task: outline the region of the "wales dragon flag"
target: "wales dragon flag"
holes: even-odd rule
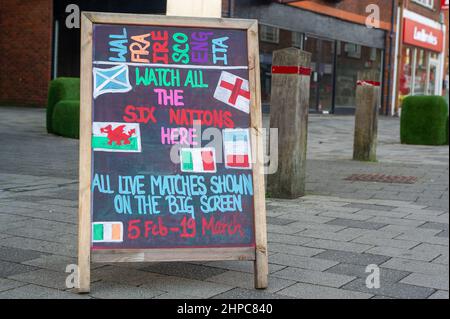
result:
[[[120,152],[141,153],[141,137],[139,124],[131,123],[98,122],[94,122],[93,125],[92,147],[94,151],[113,152]]]

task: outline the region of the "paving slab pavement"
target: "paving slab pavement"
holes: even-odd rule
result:
[[[267,199],[270,276],[270,287],[265,291],[252,290],[252,264],[247,262],[223,262],[93,265],[93,280],[91,294],[80,296],[65,286],[67,265],[76,262],[78,141],[50,135],[45,132],[45,111],[41,109],[9,108],[0,107],[0,143],[4,146],[0,155],[0,269],[0,298],[179,298],[183,299],[212,298],[435,298],[448,299],[449,258],[448,213],[448,147],[430,147],[403,145],[398,144],[399,120],[394,118],[380,118],[379,159],[376,163],[351,162],[353,117],[327,116],[310,116],[309,143],[307,169],[307,196],[294,200]],[[392,184],[345,181],[346,176],[360,173],[374,173],[413,176],[419,178],[415,184]],[[380,289],[367,288],[366,283],[368,265],[378,265],[380,270]]]

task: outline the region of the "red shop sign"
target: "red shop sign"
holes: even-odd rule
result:
[[[441,10],[448,10],[449,8],[449,0],[441,0]]]
[[[404,21],[404,31],[403,38],[404,43],[416,46],[421,47],[434,51],[439,52],[443,52],[443,33],[442,31],[412,20],[405,18]]]

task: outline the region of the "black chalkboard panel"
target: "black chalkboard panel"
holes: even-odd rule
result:
[[[79,292],[87,292],[90,288],[90,262],[133,262],[231,260],[250,260],[255,262],[255,288],[267,288],[268,270],[263,168],[259,73],[258,28],[255,20],[174,17],[84,12],[82,16],[81,64],[79,229],[78,248]]]
[[[104,24],[93,26],[93,83],[92,228],[92,249],[204,247],[254,246],[254,221],[253,186],[250,133],[250,101],[247,40],[247,31],[239,30],[145,26],[124,26]],[[202,133],[211,128],[221,138],[210,143],[208,133],[202,141]],[[172,151],[175,159],[171,159]]]

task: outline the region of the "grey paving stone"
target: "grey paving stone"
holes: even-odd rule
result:
[[[227,272],[207,279],[208,282],[212,282],[227,285],[247,289],[254,289],[254,274],[232,271]],[[290,286],[296,283],[295,281],[283,279],[277,277],[269,276],[269,286],[265,291],[269,293],[273,293]]]
[[[338,264],[338,262],[321,259],[313,257],[308,257],[298,256],[280,253],[270,256],[269,261],[272,264],[276,264],[280,265],[293,267],[306,269],[319,271],[323,271]]]
[[[166,292],[153,289],[142,287],[137,287],[129,285],[115,283],[103,281],[91,283],[91,289],[89,295],[95,298],[106,299],[150,299],[164,294]]]
[[[142,268],[142,270],[161,274],[173,276],[177,276],[191,279],[202,280],[221,274],[228,270],[211,267],[199,265],[188,263],[158,263],[160,264],[149,265],[148,267]]]
[[[388,225],[386,224],[371,222],[352,220],[348,219],[336,218],[335,220],[325,223],[328,225],[332,225],[345,226],[355,228],[367,229],[372,230],[378,230]]]
[[[295,222],[295,220],[283,218],[275,217],[267,217],[267,224],[278,225],[284,226],[287,225],[291,224]]]
[[[157,296],[151,299],[155,299],[174,300],[186,300],[197,299],[201,299],[200,297],[196,297],[187,295],[180,294],[176,292],[168,292],[170,293],[165,293]]]
[[[424,224],[424,221],[415,220],[404,218],[398,218],[382,216],[376,216],[366,221],[370,222],[374,222],[379,223],[396,225],[413,227],[417,227]]]
[[[202,263],[206,266],[241,272],[254,273],[254,261],[213,261],[215,262],[210,262]],[[273,258],[271,254],[269,257],[269,273],[275,272],[285,268],[285,266],[279,265],[272,263]]]
[[[305,246],[318,248],[330,250],[337,250],[361,253],[375,246],[372,245],[349,242],[345,242],[334,240],[317,239],[312,241],[305,244]]]
[[[267,229],[268,233],[287,234],[294,234],[306,229],[306,227],[298,224],[294,222],[294,223],[287,225],[283,226],[279,225],[267,224]]]
[[[371,294],[340,289],[302,283],[298,283],[294,285],[282,290],[278,292],[278,294],[285,295],[297,298],[304,299],[370,299],[373,295]]]
[[[77,259],[72,257],[53,255],[45,255],[47,256],[42,256],[38,258],[29,260],[22,262],[24,264],[37,267],[61,272],[65,272],[68,265],[77,264]],[[97,264],[92,264],[91,269],[97,268]]]
[[[0,260],[0,277],[7,277],[12,275],[24,273],[36,270],[38,268],[31,266],[14,263]]]
[[[406,240],[396,239],[380,238],[373,235],[369,235],[365,236],[362,236],[355,239],[352,242],[367,244],[370,244],[375,246],[396,247],[394,248],[410,249],[420,244],[420,242]]]
[[[20,249],[16,248],[6,247],[1,247],[0,245],[0,260],[8,261],[13,262],[22,262],[40,257],[47,254],[31,250]]]
[[[448,230],[444,230],[435,236],[438,236],[436,237],[445,238],[449,238],[449,232]]]
[[[328,250],[315,256],[315,258],[325,259],[342,263],[346,263],[365,266],[372,264],[380,265],[391,258],[387,256],[364,253],[361,254],[357,253],[341,251],[332,250]]]
[[[348,220],[357,221],[365,221],[372,217],[373,216],[361,215],[363,214],[350,213],[331,211],[326,211],[328,212],[321,213],[320,216],[324,216],[332,218],[344,219]]]
[[[374,217],[387,217],[398,218],[402,218],[410,214],[411,213],[400,211],[392,211],[374,210],[370,210],[364,209],[362,210],[357,212],[354,214],[360,215],[364,215]]]
[[[398,207],[394,206],[381,205],[371,204],[355,203],[351,203],[344,206],[345,207],[355,208],[372,210],[389,211],[393,210],[394,209]]]
[[[420,253],[427,252],[441,254],[448,254],[449,252],[449,250],[448,245],[442,245],[434,244],[422,243],[412,249],[410,250],[412,251]]]
[[[268,242],[271,243],[277,243],[295,245],[301,245],[313,240],[312,238],[311,238],[300,236],[303,232],[301,232],[297,234],[299,235],[288,235],[273,233],[268,233]]]
[[[300,246],[292,245],[280,244],[276,243],[272,243],[268,245],[268,251],[271,252],[283,253],[302,256],[309,257],[311,257],[320,253],[324,251],[323,249],[319,249]]]
[[[342,230],[337,232],[329,232],[310,229],[308,229],[298,233],[297,235],[304,237],[307,237],[321,239],[335,240],[342,241],[350,241],[362,235],[361,234],[361,233],[350,232],[346,231],[347,229]],[[312,238],[311,240],[308,241],[312,241]]]
[[[446,265],[448,266],[449,264],[449,256],[447,253],[446,255],[442,255],[437,258],[433,260],[433,263],[441,264]]]
[[[428,298],[430,299],[449,299],[449,293],[448,291],[444,291],[441,290],[437,291]]]
[[[299,232],[306,230],[314,230],[328,232],[338,232],[346,229],[349,226],[341,226],[325,224],[321,224],[306,222],[300,222],[292,224],[288,225],[291,226],[295,225],[298,229],[298,231],[293,233],[294,234],[299,234]]]
[[[136,286],[142,285],[155,277],[156,276],[146,271],[116,266],[106,265],[108,266],[101,267],[91,271],[91,276],[93,281],[100,280],[108,282],[114,282],[122,284],[126,284]],[[159,276],[162,277],[162,275]]]
[[[449,221],[449,216],[448,214],[444,214],[437,216],[430,216],[426,213],[415,213],[407,216],[404,218],[422,221],[434,222],[439,223],[445,223]]]
[[[153,290],[186,295],[201,298],[209,298],[233,289],[234,287],[230,285],[218,283],[203,281],[189,279],[171,276],[161,276],[157,274],[152,274],[153,277],[140,287]]]
[[[358,265],[351,264],[341,263],[325,271],[333,273],[346,275],[351,276],[355,276],[359,278],[366,278],[371,273],[366,273],[366,266]],[[393,283],[397,282],[401,280],[410,274],[410,272],[395,270],[387,268],[380,268],[380,282],[383,283],[389,282]]]
[[[91,297],[86,295],[82,295],[70,292],[58,290],[40,286],[30,284],[23,286],[17,288],[6,291],[0,293],[0,299],[90,299]]]
[[[404,299],[424,299],[429,297],[435,290],[430,288],[420,287],[399,283],[386,283],[382,285],[377,289],[373,288],[371,289],[366,287],[365,279],[357,279],[346,285],[342,287],[344,289],[363,292],[368,293],[395,298]]]
[[[20,287],[28,284],[21,282],[4,278],[0,278],[0,292],[5,291],[19,287]]]
[[[286,279],[300,282],[332,287],[338,288],[342,286],[356,278],[357,277],[352,276],[342,275],[304,269],[289,267],[282,270],[272,274],[272,276]]]
[[[412,285],[432,288],[449,291],[449,276],[448,271],[446,274],[436,275],[428,275],[417,273],[413,273],[401,280],[401,283],[410,284]]]
[[[14,275],[7,278],[26,283],[28,283],[55,289],[64,290],[69,289],[66,286],[66,279],[69,274],[63,273],[45,269],[41,269],[33,271]]]
[[[75,256],[77,252],[76,247],[75,241],[71,246],[64,244],[54,242],[38,240],[29,238],[25,239],[22,237],[10,237],[2,240],[2,245],[5,246],[15,248],[30,250],[52,254],[56,254],[68,256]]]
[[[419,250],[421,251],[414,250],[415,248],[408,250],[399,248],[378,246],[370,249],[366,252],[373,254],[383,255],[387,256],[400,258],[417,260],[426,261],[430,261],[434,259],[440,255],[439,253],[433,251]]]
[[[261,290],[237,288],[228,291],[217,295],[212,298],[215,299],[240,299],[244,300],[249,299],[259,299],[263,300],[282,299],[288,299],[288,297],[276,294],[270,293],[265,292]]]
[[[447,223],[439,223],[431,222],[427,222],[420,226],[420,228],[434,229],[443,230],[449,230],[449,224]]]
[[[436,276],[448,274],[449,268],[448,266],[428,262],[397,258],[393,258],[380,265],[382,266],[380,267],[395,269],[403,271],[418,273],[432,275],[438,275]]]
[[[445,237],[439,237],[438,235],[434,235],[420,234],[414,235],[413,233],[409,233],[407,234],[403,234],[396,237],[395,238],[399,240],[416,241],[433,244],[442,245],[449,245],[449,239]]]

